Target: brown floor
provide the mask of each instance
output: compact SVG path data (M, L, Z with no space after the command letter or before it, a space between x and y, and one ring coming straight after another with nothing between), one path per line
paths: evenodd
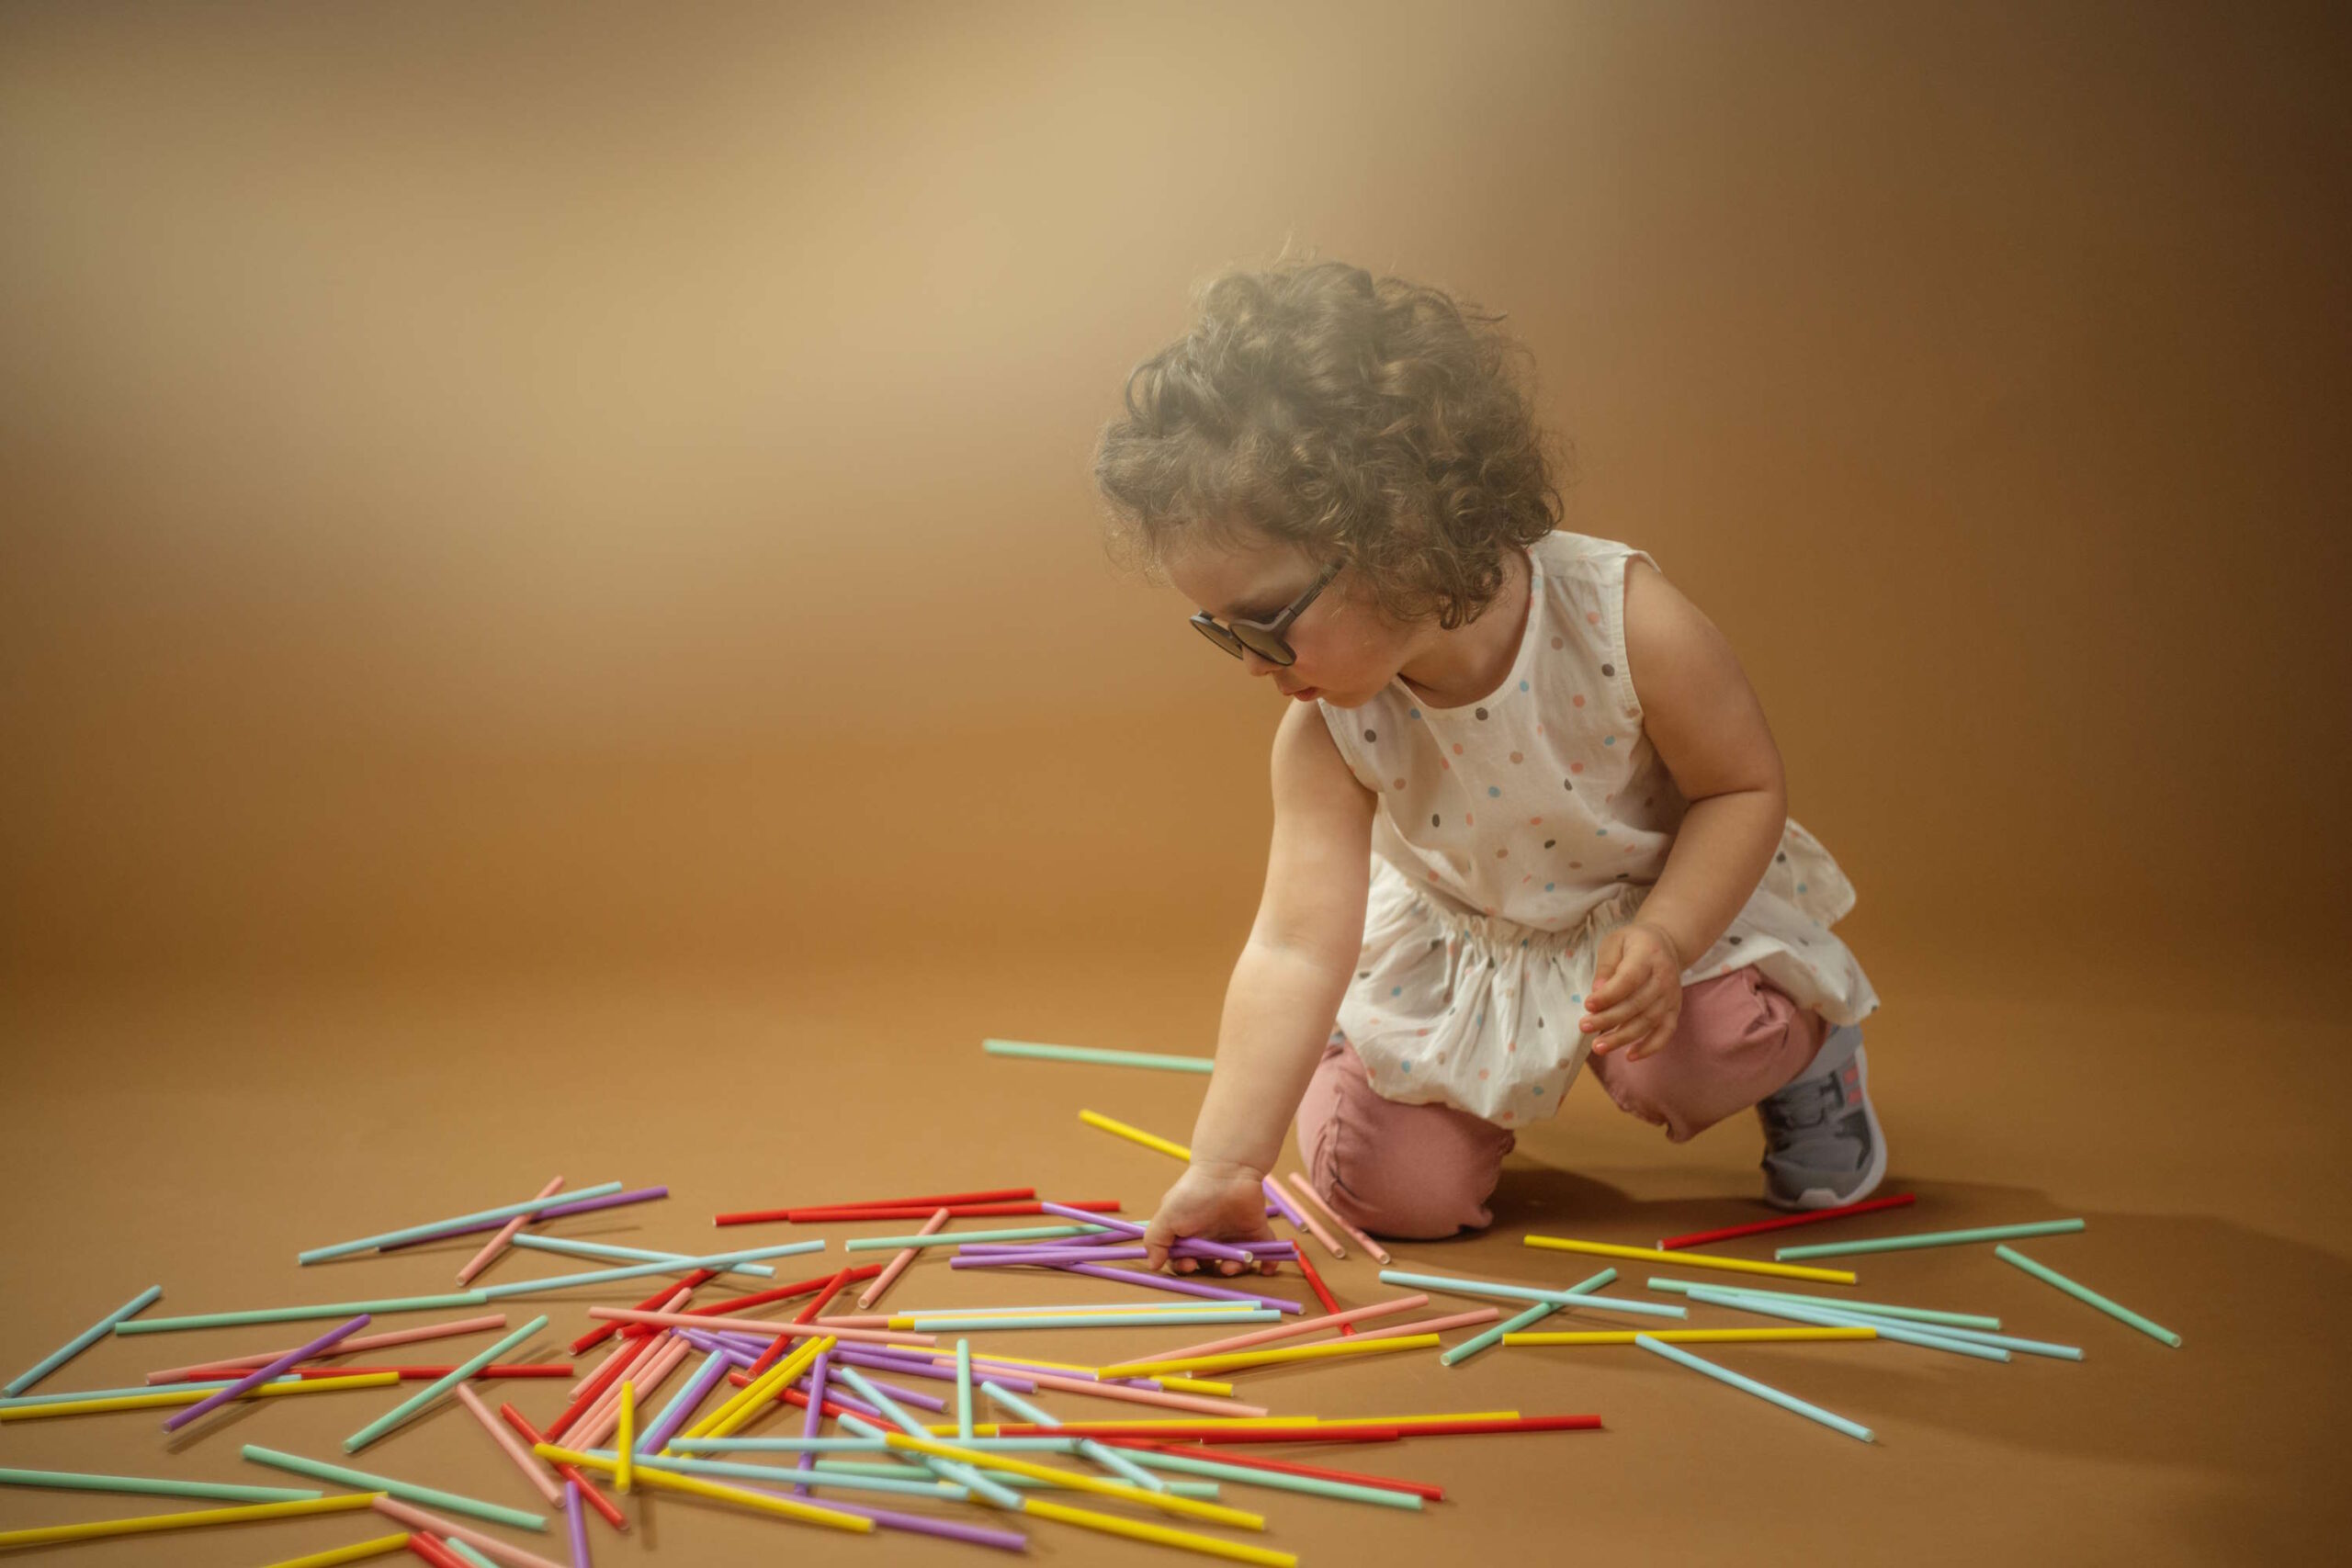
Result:
M2339 1122L2352 1053L2340 996L2257 986L2278 1001L2258 1015L2186 999L2245 976L1974 974L1875 949L1865 956L1888 1005L1866 1029L1898 1188L1919 1193L1916 1209L1840 1226L1859 1235L2082 1215L2090 1228L2030 1249L2183 1334L2168 1350L1968 1247L1856 1260L1864 1296L1998 1314L2016 1332L2083 1345L2087 1359L1989 1365L1890 1344L1745 1348L1719 1359L1875 1428L1868 1448L1629 1349L1495 1350L1454 1371L1424 1355L1244 1374L1246 1395L1285 1414L1498 1408L1601 1414L1603 1434L1453 1438L1340 1452L1328 1462L1442 1482L1449 1499L1422 1517L1232 1487L1307 1564L1539 1561L1572 1553L1609 1562L2197 1562L2330 1561L2352 1517L2341 1483L2351 1165ZM361 992L8 1001L0 1016L9 1134L0 1145L0 1369L12 1374L148 1282L165 1288L157 1314L441 1290L471 1243L299 1270L297 1249L530 1193L548 1177L671 1185L669 1202L569 1224L574 1233L678 1249L788 1239L782 1226L713 1232L719 1209L1014 1183L1148 1210L1170 1175L1164 1158L1083 1127L1081 1106L1184 1138L1199 1084L1180 1075L989 1059L984 1035L1204 1051L1228 953L1127 951L1047 958L936 955L916 976L850 967L778 977L767 991L581 986L468 995ZM1400 1266L1559 1284L1585 1271L1518 1242L1532 1228L1626 1242L1756 1215L1756 1133L1743 1119L1677 1150L1581 1086L1560 1121L1521 1135L1488 1235L1396 1247ZM371 1392L244 1409L167 1440L150 1412L0 1427L0 1465L280 1483L236 1454L246 1440L341 1460L339 1439L390 1402ZM978 1562L978 1549L899 1536L841 1540L693 1503L655 1500L626 1542L597 1529L598 1562ZM377 1532L336 1517L48 1549L25 1561L258 1565ZM450 1407L372 1447L352 1462L520 1506L532 1498L461 1411ZM114 1386L160 1365L293 1341L285 1326L107 1341L46 1386ZM0 1488L7 1528L207 1505ZM1185 1329L1003 1337L1037 1355L1100 1358L1208 1337ZM1034 1283L953 1277L934 1262L904 1279L898 1303L1041 1299ZM1034 1556L1069 1562L1176 1562L1159 1551L1036 1524ZM643 1294L621 1286L529 1302L568 1339L591 1303ZM1395 1294L1355 1256L1325 1269L1343 1305ZM534 1415L558 1407L553 1387L504 1385Z

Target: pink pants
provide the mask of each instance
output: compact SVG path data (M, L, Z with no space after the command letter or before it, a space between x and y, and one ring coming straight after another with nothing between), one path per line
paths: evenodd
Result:
M1516 1145L1513 1133L1449 1105L1399 1103L1377 1094L1354 1047L1335 1031L1296 1114L1297 1134L1314 1187L1338 1213L1367 1232L1417 1240L1450 1236L1462 1227L1482 1228L1493 1218L1486 1203L1498 1179L1501 1159ZM1660 1049L1636 1061L1620 1052L1589 1057L1588 1066L1622 1110L1666 1129L1669 1140L1679 1143L1787 1085L1812 1061L1830 1026L1747 966L1682 988L1682 1007L1674 1032Z

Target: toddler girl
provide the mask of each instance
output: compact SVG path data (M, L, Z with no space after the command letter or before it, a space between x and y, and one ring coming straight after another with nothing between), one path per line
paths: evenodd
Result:
M1837 863L1788 813L1781 759L1758 700L1723 635L1634 547L1562 531L1552 456L1514 370L1523 350L1441 291L1323 262L1226 275L1207 286L1187 334L1136 367L1096 457L1116 547L1182 590L1207 642L1290 698L1272 741L1274 828L1263 898L1227 992L1214 1073L1193 1136L1193 1158L1148 1227L1152 1267L1178 1237L1267 1237L1261 1189L1294 1113L1311 1182L1338 1213L1372 1234L1426 1239L1480 1225L1516 1128L1553 1114L1586 1058L1616 1104L1680 1141L1751 1105L1764 1124L1766 1197L1784 1208L1826 1207L1867 1196L1886 1168L1858 1025L1878 1004L1867 976L1830 927L1855 901Z

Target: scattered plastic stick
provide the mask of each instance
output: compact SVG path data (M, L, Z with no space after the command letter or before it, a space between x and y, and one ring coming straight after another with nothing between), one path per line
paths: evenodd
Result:
M1381 1264L1388 1265L1394 1262L1393 1257L1368 1235L1343 1218L1317 1192L1303 1174L1293 1172L1288 1179L1290 1184L1306 1202L1318 1209L1348 1235L1358 1243Z
M1525 1246L1582 1254L1641 1261L1677 1263L1680 1265L1831 1283L1854 1284L1856 1276L1848 1271L1804 1268L1784 1263L1770 1263L1714 1257L1689 1252L1675 1252L1534 1235L1522 1237Z
M461 1286L469 1285L472 1279L505 1250L509 1244L532 1216L518 1213L506 1220L497 1232L456 1274L456 1282ZM564 1177L558 1175L550 1179L537 1196L546 1198L560 1193L564 1184Z
M560 1477L580 1486L584 1499L616 1531L626 1532L628 1529L627 1517L599 1492L576 1467L560 1464L554 1467ZM502 1404L498 1414L534 1451L546 1440L531 1423L510 1404Z
M1080 1119L1086 1123L1183 1161L1190 1162L1192 1151L1186 1146L1145 1132L1124 1122L1088 1110L1079 1111Z
M789 1294L791 1287L698 1309L690 1308L684 1304L695 1288L718 1277L716 1269L698 1269L673 1282L665 1282L661 1289L637 1304L638 1310L734 1311ZM582 1334L570 1344L574 1354L582 1354L605 1339L623 1333L631 1338L642 1338L647 1332L616 1323L605 1323Z
M690 1271L691 1259L682 1255L561 1237L529 1235L518 1236L514 1244L526 1249L571 1256L630 1262L660 1262L673 1265L684 1271ZM714 1273L748 1275L764 1279L774 1277L775 1269L760 1262L741 1262L717 1269Z
M995 1314L971 1317L892 1318L889 1325L939 1332L968 1333L982 1330L1032 1330L1073 1327L1193 1325L1231 1321L1274 1321L1282 1315L1272 1308L1245 1308L1238 1311L1175 1310L1155 1313L1051 1314L1036 1315Z
M2172 1348L2179 1348L2182 1342L2180 1336L2004 1245L1996 1248L1997 1257L2120 1321Z
M271 1362L246 1374L198 1403L164 1419L164 1430L174 1432L260 1385L272 1381L299 1362L323 1353L369 1323L369 1314L362 1314L301 1347L288 1351Z
M213 1391L209 1388L194 1390L159 1390L127 1395L62 1400L28 1404L0 1406L0 1423L164 1407L196 1403ZM308 1379L288 1380L257 1386L242 1397L248 1399L327 1393L394 1385L399 1380L388 1372Z
M458 1366L449 1375L431 1384L345 1439L345 1451L354 1453L420 1414L480 1369L492 1363L501 1355L518 1348L546 1326L548 1320L543 1314L469 1361Z
M647 1468L638 1472L636 1482L650 1488L685 1493L746 1506L780 1517L860 1533L870 1533L875 1527L872 1518L833 1508L763 1492L712 1482L664 1469ZM616 1459L541 1444L540 1457L608 1473L618 1468Z
M404 1550L409 1546L412 1537L410 1532L404 1531L346 1546L307 1554L270 1564L266 1568L339 1568L343 1565Z
M126 1494L184 1496L218 1502L252 1504L314 1499L325 1495L318 1490L245 1486L175 1479L0 1468L0 1485Z
M229 1312L169 1318L120 1321L113 1325L114 1334L126 1336L322 1318L346 1317L364 1312L372 1315L412 1311L428 1311L485 1304L490 1298L484 1291L477 1290L457 1293Z
M1502 1342L1507 1346L1600 1346L1630 1345L1647 1338L1668 1344L1718 1344L1804 1342L1871 1339L1878 1337L1876 1329L1865 1326L1819 1326L1791 1328L1627 1331L1530 1332L1507 1334Z
M403 1241L433 1239L459 1231L459 1227L474 1224L500 1225L508 1218L539 1213L559 1204L594 1199L621 1191L621 1184L615 1180L574 1192L567 1198L547 1195L450 1219L412 1226L351 1241L309 1250L298 1255L299 1261L305 1266L344 1256L396 1245Z
M946 1205L954 1218L1024 1215L1076 1210L1080 1217L1118 1212L1122 1206L1117 1201L1089 1200L1058 1205L1034 1201ZM786 1212L786 1221L796 1224L856 1223L884 1220L922 1220L933 1211L930 1206L911 1206L864 1209L797 1209Z
M566 1481L563 1493L563 1507L567 1522L567 1530L574 1568L589 1568L591 1564L582 1491L579 1483ZM616 1484L616 1489L626 1493L628 1488L625 1483ZM627 1462L625 1458L620 1461L622 1472L626 1472Z
M560 1503L561 1485L501 1423L483 1402L470 1389L460 1383L454 1392L456 1396L500 1450L551 1506Z
M546 1517L414 1483L322 1461L248 1443L240 1450L246 1461L366 1493L395 1496L413 1503L427 1504L489 1521L527 1530L543 1531L548 1527Z
M1682 1319L1689 1315L1683 1308L1604 1297L1585 1292L1582 1287L1567 1291L1553 1291L1511 1285L1501 1282L1421 1274L1406 1270L1382 1269L1379 1276L1384 1282L1411 1285L1458 1294L1541 1302L1569 1308L1597 1308L1635 1315Z
M352 1494L308 1500L263 1504L6 1531L0 1531L0 1550L111 1537L354 1510L368 1507L374 1499L368 1494Z
M1644 1348L1863 1442L1875 1441L1870 1428L1704 1359L1646 1334L1636 1337L1636 1342Z
M1873 1325L1882 1338L1981 1359L2006 1362L2011 1359L2007 1350L1951 1337L1943 1331L1867 1318L1833 1310L1799 1306L1761 1298L1701 1289L1690 1292L1693 1300L1737 1310L1818 1325Z
M412 1504L378 1493L370 1501L378 1512L417 1531L427 1532L442 1538L462 1540L508 1568L567 1568L550 1560L514 1547L503 1540L443 1518Z
M1973 1329L1997 1330L2002 1326L2000 1318L1801 1294L1757 1287L1738 1287L1652 1276L1645 1283L1653 1291L1687 1294L1698 1289L1719 1289L1737 1293L1835 1309L1879 1317Z
M1113 1050L988 1039L983 1041L984 1051L989 1055L1054 1061L1152 1068L1210 1075L1214 1059L1186 1055Z
M1855 1203L1783 1216L1719 1229L1661 1239L1657 1245L1661 1251L1682 1249L1908 1205L1916 1201L1916 1194L1905 1193L1883 1198L1874 1198Z
M606 1193L594 1197L558 1194L554 1205L538 1211L530 1217L537 1223L668 1198L667 1186L655 1187ZM378 1249L384 1253L502 1228L503 1221L483 1220L388 1244Z
M161 1297L161 1286L151 1286L4 1385L6 1396L18 1395L96 1341L119 1329L119 1325Z
M945 1235L926 1230L914 1235L859 1237L844 1241L844 1249L849 1251L963 1245L986 1241L1021 1241L1067 1237L1098 1233L1105 1227L1089 1224L1065 1224L1049 1226L1022 1227Z
M1374 1354L1432 1347L1442 1343L1438 1333L1401 1334L1380 1337L1366 1336L1354 1340L1339 1340L1317 1345L1238 1352L1233 1354L1144 1364L1140 1370L1150 1373L1229 1371L1361 1354Z
M785 1222L797 1210L821 1209L825 1210L929 1209L939 1206L1035 1200L1035 1188L1020 1188L942 1195L922 1196L826 1205L804 1205L718 1214L715 1223L720 1225L778 1222Z
M1295 1260L1311 1291L1324 1309L1327 1316L1339 1317L1341 1309L1318 1272L1309 1259L1301 1255ZM1338 1332L1343 1337L1351 1337L1357 1333L1352 1321L1344 1321L1338 1325Z
M820 1240L666 1261L639 1264L538 1280L522 1280L494 1285L477 1292L486 1301L605 1283L686 1269L718 1269L731 1264L820 1250L825 1244Z
M1267 1193L1279 1199L1290 1209L1295 1216L1294 1223L1305 1229L1337 1259L1346 1259L1346 1248L1321 1222L1295 1204L1288 1204L1286 1199L1282 1199L1282 1189L1270 1180L1266 1184Z
M1870 1240L1776 1248L1774 1257L1781 1259L1870 1254L2075 1233L2086 1229L2086 1221L2076 1218L2056 1221L1912 1235ZM1690 1262L1697 1260L1686 1255L1680 1261Z
M444 1324L358 1337L344 1341L336 1354L347 1355L429 1339L505 1327L508 1318L502 1313ZM285 1352L281 1349L148 1373L146 1380L149 1384L175 1382L210 1377L232 1377L272 1360Z
M1137 1359L1134 1364L1214 1355L1293 1337L1317 1333L1426 1305L1430 1298L1425 1293L1417 1293L1321 1317L1309 1317L1201 1345L1181 1348ZM1129 1362L1102 1367L1102 1377L1137 1375L1125 1370Z
M1497 1325L1442 1353L1440 1359L1442 1365L1452 1366L1512 1336L1528 1330L1534 1324L1561 1310L1555 1303L1539 1303L1510 1319Z

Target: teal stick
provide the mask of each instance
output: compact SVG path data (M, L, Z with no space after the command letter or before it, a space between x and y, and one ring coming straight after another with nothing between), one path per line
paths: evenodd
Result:
M1063 1327L1137 1325L1159 1326L1275 1321L1284 1315L1271 1307L1215 1313L1186 1311L1050 1314L1038 1316L919 1317L912 1319L920 1332L971 1332L985 1329L1048 1329Z
M1490 1281L1420 1274L1404 1270L1383 1269L1378 1277L1385 1282L1417 1286L1476 1297L1492 1297L1548 1303L1556 1306L1595 1308L1631 1314L1681 1319L1689 1315L1683 1308L1580 1293L1577 1291L1548 1291Z
M1557 1303L1540 1303L1526 1311L1483 1332L1442 1353L1440 1363L1451 1367L1498 1342L1505 1334L1522 1331L1559 1310ZM1612 1267L1605 1269L1570 1289L1571 1294L1598 1290L1611 1282L1617 1277L1617 1270Z
M1166 1483L1125 1456L1094 1438L1079 1438L1078 1453L1142 1489L1157 1492L1168 1490ZM982 1385L991 1401L1028 1421L1050 1428L1062 1425L1057 1417L990 1380Z
M994 1472L987 1477L993 1484L1016 1490L1060 1490L1060 1483L1009 1472ZM888 1476L888 1467L859 1462L819 1461L814 1467L818 1472L845 1475L868 1474L880 1478ZM1162 1489L1170 1495L1203 1500L1216 1500L1220 1491L1215 1484L1196 1483L1164 1483ZM795 1471L786 1473L803 1476L808 1472Z
M2079 1361L2085 1359L2080 1348L1956 1326L1931 1325L1913 1331L1931 1333L1935 1337L2049 1358ZM1702 1292L1744 1303L1750 1301L1769 1305L1793 1300L1825 1314L1833 1314L1882 1329L1882 1337L1894 1337L1884 1331L1892 1327L1913 1327L1907 1321L1890 1319L1878 1313L1844 1303L1825 1303L1815 1307L1811 1299L1700 1285L1691 1292L1695 1300Z
M354 1453L404 1423L503 1355L518 1348L548 1325L548 1318L543 1314L460 1365L345 1440L345 1451Z
M956 1344L956 1417L959 1441L967 1442L975 1436L972 1416L972 1373L970 1349L967 1339L959 1337Z
M1413 1511L1420 1511L1424 1500L1417 1494L1252 1469L1159 1450L1124 1450L1137 1465L1218 1478L1240 1483Z
M932 1455L917 1453L913 1457L934 1475L960 1485L998 1506L1019 1512L1022 1505L1016 1492L991 1477L982 1476L976 1468ZM853 1368L845 1365L837 1369L863 1398L881 1411L908 1435L923 1436L927 1431L889 1397L875 1387ZM842 1428L860 1436L881 1436L884 1429L845 1411L838 1419Z
M1025 1227L985 1231L854 1238L844 1242L845 1250L896 1249L984 1242L1021 1241L1099 1234L1110 1227L1090 1224L1063 1225Z
M964 1489L932 1479L918 1479L912 1474L853 1478L821 1461L809 1472L781 1466L663 1455L640 1457L636 1462L641 1468L765 1483L776 1486L802 1484L959 1500Z
M269 1503L316 1499L325 1495L318 1490L246 1486L182 1480L0 1468L0 1484L125 1494L184 1496L236 1503Z
M502 1568L495 1562L460 1539L453 1536L438 1537L446 1550L473 1568Z
M1996 1248L1998 1257L2035 1277L2172 1348L2180 1348L2181 1337L2131 1310L2005 1246Z
M118 1398L161 1393L209 1392L230 1386L240 1379L190 1381L95 1390L60 1391L0 1400L0 1409L24 1408L89 1400Z
M1963 1328L1998 1331L2002 1325L2000 1318L1830 1298L1751 1286L1736 1287L1702 1280L1688 1280L1652 1276L1646 1285L1654 1291L1686 1294L1693 1289L1703 1289L1789 1301L1881 1317Z
M1692 1300L1749 1313L1819 1325L1869 1327L1881 1338L1980 1359L2007 1363L2011 1358L2005 1349L1959 1340L1923 1328L1825 1309L1811 1308L1759 1298L1746 1297L1702 1288L1690 1292Z
M299 1262L304 1265L402 1242L425 1238L458 1227L525 1215L548 1208L607 1195L622 1190L618 1180L596 1186L501 1206L469 1214L310 1250L298 1255Z
M983 1042L984 1051L992 1055L1036 1059L1162 1069L1209 1075L1214 1067L1212 1059L1185 1055L1110 1050L988 1039Z
M1880 1253L2073 1233L2086 1229L2086 1221L2076 1218L2056 1221L1932 1233L1923 1233L1869 1240L1838 1242L1776 1248L1774 1258L1780 1261Z
M5 1386L6 1395L17 1395L111 1331L119 1332L122 1324L161 1297L161 1286L151 1286L22 1373L10 1380Z
M437 1507L521 1529L545 1532L548 1524L545 1517L391 1478L249 1444L243 1447L242 1456L249 1461L360 1490L383 1492L404 1501Z
M126 1321L114 1325L116 1335L126 1336L332 1317L349 1317L364 1312L372 1314L414 1311L428 1311L482 1304L490 1298L485 1291L476 1290L458 1293L229 1312L189 1316Z
M884 1439L862 1438L680 1438L673 1439L669 1447L693 1453L754 1452L893 1453ZM988 1450L1050 1452L1067 1454L1076 1452L1076 1438L1023 1436L1012 1438L975 1438L960 1445Z
M1663 1343L1648 1334L1636 1335L1636 1345L1703 1374L1862 1441L1874 1442L1871 1429L1688 1352L1676 1346Z
M512 1245L532 1249L567 1255L635 1262L664 1262L686 1270L694 1266L684 1255L526 1233L512 1237ZM736 1273L772 1279L775 1269L761 1263L741 1263L717 1270L721 1273Z
M692 1269L717 1269L724 1265L821 1250L826 1243L820 1240L635 1265L538 1280L518 1280L486 1288L480 1294L492 1301L552 1290L569 1289Z

